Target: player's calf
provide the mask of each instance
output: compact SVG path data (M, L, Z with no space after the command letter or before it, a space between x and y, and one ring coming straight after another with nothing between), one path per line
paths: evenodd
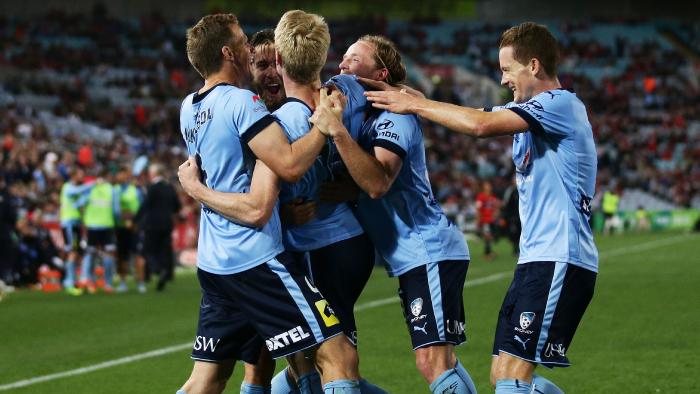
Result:
M234 365L234 361L228 361L215 363L199 361L195 361L191 375L187 381L180 390L176 394L218 394L223 392L230 377L233 371Z
M319 369L322 373L322 381L326 392L346 393L359 393L359 360L356 349L348 340L344 335L338 335L326 341L320 345L316 354L316 361Z

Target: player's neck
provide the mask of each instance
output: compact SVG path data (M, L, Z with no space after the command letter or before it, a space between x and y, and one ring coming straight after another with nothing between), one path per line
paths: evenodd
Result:
M532 97L543 92L556 89L560 89L562 87L560 81L556 77L552 79L541 80L543 81L537 85L533 92Z
M283 75L283 81L287 98L295 98L300 100L307 104L310 108L315 110L316 104L316 97L321 86L320 78L317 80L311 83L302 84L294 81L285 75Z
M204 86L197 92L200 94L209 90L218 84L225 83L236 86L237 81L237 77L226 69L225 71L223 66L222 70L216 73L210 75L206 78L204 82Z

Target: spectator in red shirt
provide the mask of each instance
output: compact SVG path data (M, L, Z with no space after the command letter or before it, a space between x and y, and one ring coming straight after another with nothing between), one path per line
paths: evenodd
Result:
M492 260L496 255L492 249L493 237L492 230L500 203L499 199L492 194L492 187L489 181L484 181L482 185L482 190L476 197L476 203L478 230L485 243L485 248L484 252L486 260Z

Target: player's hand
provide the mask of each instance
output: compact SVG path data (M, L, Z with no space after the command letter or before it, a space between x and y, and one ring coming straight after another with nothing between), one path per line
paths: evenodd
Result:
M307 223L315 218L317 205L314 201L308 201L304 202L300 197L287 204L281 204L280 209L280 214L282 222L286 225L298 226Z
M346 97L342 93L339 89L332 89L330 93L328 93L328 88L323 88L320 90L319 105L328 107L331 111L337 118L337 119L342 121L343 112L347 103Z
M346 104L346 100L340 91L334 89L329 96L327 88L321 88L318 104L314 113L308 120L320 130L322 134L333 137L343 132L347 132L342 123L342 116L344 108Z
M422 92L409 86L402 84L395 86L389 84L383 81L374 80L369 78L357 77L358 81L363 85L375 91L404 91L408 94L420 98L424 98L425 96Z
M404 88L399 91L368 91L364 93L367 99L372 102L373 107L396 113L403 114L411 113L415 112L416 105L420 98L408 93Z
M200 178L201 173L196 161L194 157L190 156L187 160L180 165L178 169L178 177L181 184L186 193L192 197L196 199L194 194L195 188L202 185Z

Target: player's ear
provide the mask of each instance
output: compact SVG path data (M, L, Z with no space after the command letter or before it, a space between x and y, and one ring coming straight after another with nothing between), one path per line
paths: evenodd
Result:
M532 58L529 63L528 66L529 71L530 71L533 76L537 76L541 71L544 71L541 62L536 58Z
M221 48L221 52L223 56L224 61L232 61L234 60L234 56L231 50L228 46L224 46Z
M283 65L283 63L281 57L276 49L275 50L275 58L276 66L278 67L282 67Z

